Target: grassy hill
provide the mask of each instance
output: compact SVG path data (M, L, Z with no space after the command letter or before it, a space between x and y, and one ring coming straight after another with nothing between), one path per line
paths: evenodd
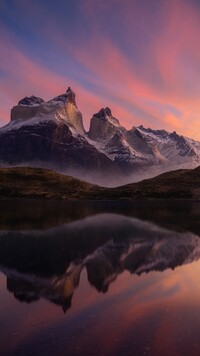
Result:
M140 182L126 185L115 188L104 188L70 177L45 169L17 167L18 168L0 168L0 198L35 198L58 199L146 199L191 199L200 200L200 167L192 170L180 170L168 172L151 179L144 180Z
M137 183L130 184L116 188L112 189L109 194L119 198L125 198L136 199L140 198L165 199L196 199L200 200L200 166L195 169L189 170L178 170L164 173L154 178L144 180Z
M34 168L17 167L15 168L0 168L0 198L37 198L60 199L86 199L98 190L99 190L98 186L93 185L79 180L72 177L66 176L46 169Z

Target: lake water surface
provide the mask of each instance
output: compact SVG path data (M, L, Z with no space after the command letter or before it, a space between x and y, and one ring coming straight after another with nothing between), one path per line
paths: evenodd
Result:
M0 201L0 355L167 355L200 355L200 204L188 202L90 202L17 201Z

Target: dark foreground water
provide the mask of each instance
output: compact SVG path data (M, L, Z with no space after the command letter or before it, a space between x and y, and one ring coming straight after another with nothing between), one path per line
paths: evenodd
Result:
M112 202L78 203L28 201L0 202L0 355L167 355L200 355L200 207L199 203L177 202L140 202L136 203Z

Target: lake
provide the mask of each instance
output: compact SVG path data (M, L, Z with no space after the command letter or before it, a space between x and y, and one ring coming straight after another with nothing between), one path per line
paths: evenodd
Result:
M200 204L196 202L160 202L154 201L122 202L92 202L36 201L0 201L0 350L1 355L163 355L200 355L200 232Z

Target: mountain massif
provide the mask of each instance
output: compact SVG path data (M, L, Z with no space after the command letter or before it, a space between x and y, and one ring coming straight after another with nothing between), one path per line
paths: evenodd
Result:
M175 132L171 133L164 130L156 130L146 129L142 126L133 127L130 131L120 125L120 121L113 116L111 110L107 107L94 114L91 120L89 131L85 131L81 112L78 110L75 98L75 94L69 86L65 94L60 95L46 102L42 99L34 96L25 98L19 101L18 105L14 106L11 111L11 122L0 129L0 167L19 166L28 166L52 169L99 185L112 186L128 183L166 171L179 168L194 168L200 164L200 142L179 135Z

